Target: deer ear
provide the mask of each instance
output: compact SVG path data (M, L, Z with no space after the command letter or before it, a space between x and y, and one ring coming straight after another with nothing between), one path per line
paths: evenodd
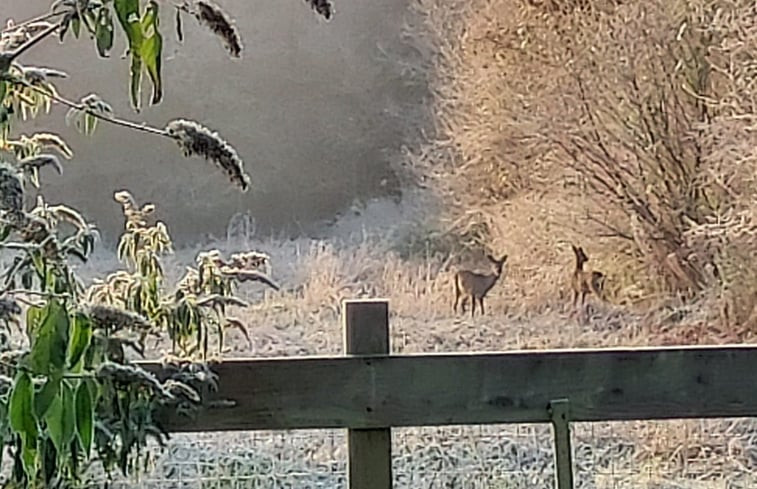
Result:
M500 260L500 262L504 264L507 260L508 259L508 255L506 254L504 254Z
M487 259L488 260L492 262L496 262L496 259L490 254L488 253L485 255Z

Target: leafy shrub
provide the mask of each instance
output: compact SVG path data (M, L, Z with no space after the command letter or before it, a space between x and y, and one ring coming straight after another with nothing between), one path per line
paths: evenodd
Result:
M124 474L136 474L149 460L148 439L163 443L167 436L158 419L160 409L189 414L202 402L200 394L217 381L206 365L189 360L207 357L210 332L215 328L222 348L224 329L242 325L224 314L229 305L244 305L233 294L237 283L255 279L275 286L257 267L268 264L266 256L252 252L235 254L225 261L217 251L205 252L173 291L167 291L160 257L171 250L171 239L163 222L150 223L153 205L138 206L128 192L119 191L114 196L122 205L127 224L118 249L125 268L86 289L72 269L71 260L87 260L98 238L96 227L70 206L48 204L41 195L30 209L26 198L30 188L39 189L40 174L48 167L62 173L61 159L73 158L73 152L59 136L44 132L15 136L17 122L48 112L54 103L70 108L65 120L88 135L102 122L173 140L186 156L199 156L215 164L241 192L248 190L251 181L236 150L213 131L191 120L175 119L162 128L118 118L108 103L92 93L75 102L58 93L53 80L67 76L62 70L22 65L23 55L55 33L60 37L89 35L100 56L108 56L118 31L127 38L129 66L129 98L137 112L143 105L142 85L150 84L149 104L157 104L163 99L161 7L175 9L177 36L183 37L182 15L189 15L218 36L231 57L240 57L242 42L232 20L219 7L205 0L186 0L166 5L152 0L58 0L41 16L18 23L9 20L0 35L0 251L4 260L0 274L0 462L10 459L11 471L4 487L54 488L73 487L84 483L96 464L108 473L117 468ZM147 336L168 333L175 350L160 378L133 363L130 351L143 355ZM332 12L329 2L312 0L307 3L328 19ZM11 340L14 326L23 332L24 346L17 349Z

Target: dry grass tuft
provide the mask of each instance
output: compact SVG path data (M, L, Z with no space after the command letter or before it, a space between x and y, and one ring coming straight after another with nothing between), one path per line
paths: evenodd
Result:
M217 5L206 0L199 0L194 3L193 13L198 22L212 31L221 39L226 49L231 56L240 59L243 48L241 38L235 25L231 18Z
M176 140L186 156L198 155L213 162L227 174L232 182L243 191L247 191L250 185L250 179L243 168L243 162L233 147L215 132L194 121L182 119L177 119L168 123L165 128L168 134Z

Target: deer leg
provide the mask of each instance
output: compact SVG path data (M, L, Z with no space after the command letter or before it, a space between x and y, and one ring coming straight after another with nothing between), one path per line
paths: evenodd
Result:
M572 299L572 312L570 313L570 317L572 317L576 314L577 308L577 303L579 295L579 294L574 288L572 291L573 298Z
M455 314L457 313L460 295L459 291L456 290L455 293L455 298L453 308L453 310Z
M585 322L587 318L587 306L585 302L586 297L587 293L586 291L582 291L581 296L581 307L580 311L581 311L582 322Z
M479 303L482 317L484 314L485 316L484 299L482 296L479 300Z
M471 316L472 318L475 316L476 304L476 298L475 296L471 296Z
M461 306L461 313L465 313L467 305L468 299L468 297L467 296L463 296L462 299L460 306Z

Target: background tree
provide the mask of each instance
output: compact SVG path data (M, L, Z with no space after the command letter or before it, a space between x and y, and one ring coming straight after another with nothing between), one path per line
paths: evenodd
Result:
M756 18L749 2L720 2L715 0L558 2L529 0L488 0L446 3L424 0L416 7L426 20L424 43L433 53L437 132L433 149L415 159L419 171L436 177L433 186L450 203L452 226L458 233L475 230L481 243L496 241L522 249L530 262L551 263L560 261L555 250L565 248L566 239L589 241L599 250L594 265L610 272L608 282L618 302L675 297L717 299L730 321L743 322L753 316L756 283L750 265L754 255L754 190L753 121L754 71L746 50L748 25ZM556 291L535 281L533 287L553 296ZM521 286L532 281L525 270ZM540 282L552 271L540 270ZM517 274L518 255L511 266Z

